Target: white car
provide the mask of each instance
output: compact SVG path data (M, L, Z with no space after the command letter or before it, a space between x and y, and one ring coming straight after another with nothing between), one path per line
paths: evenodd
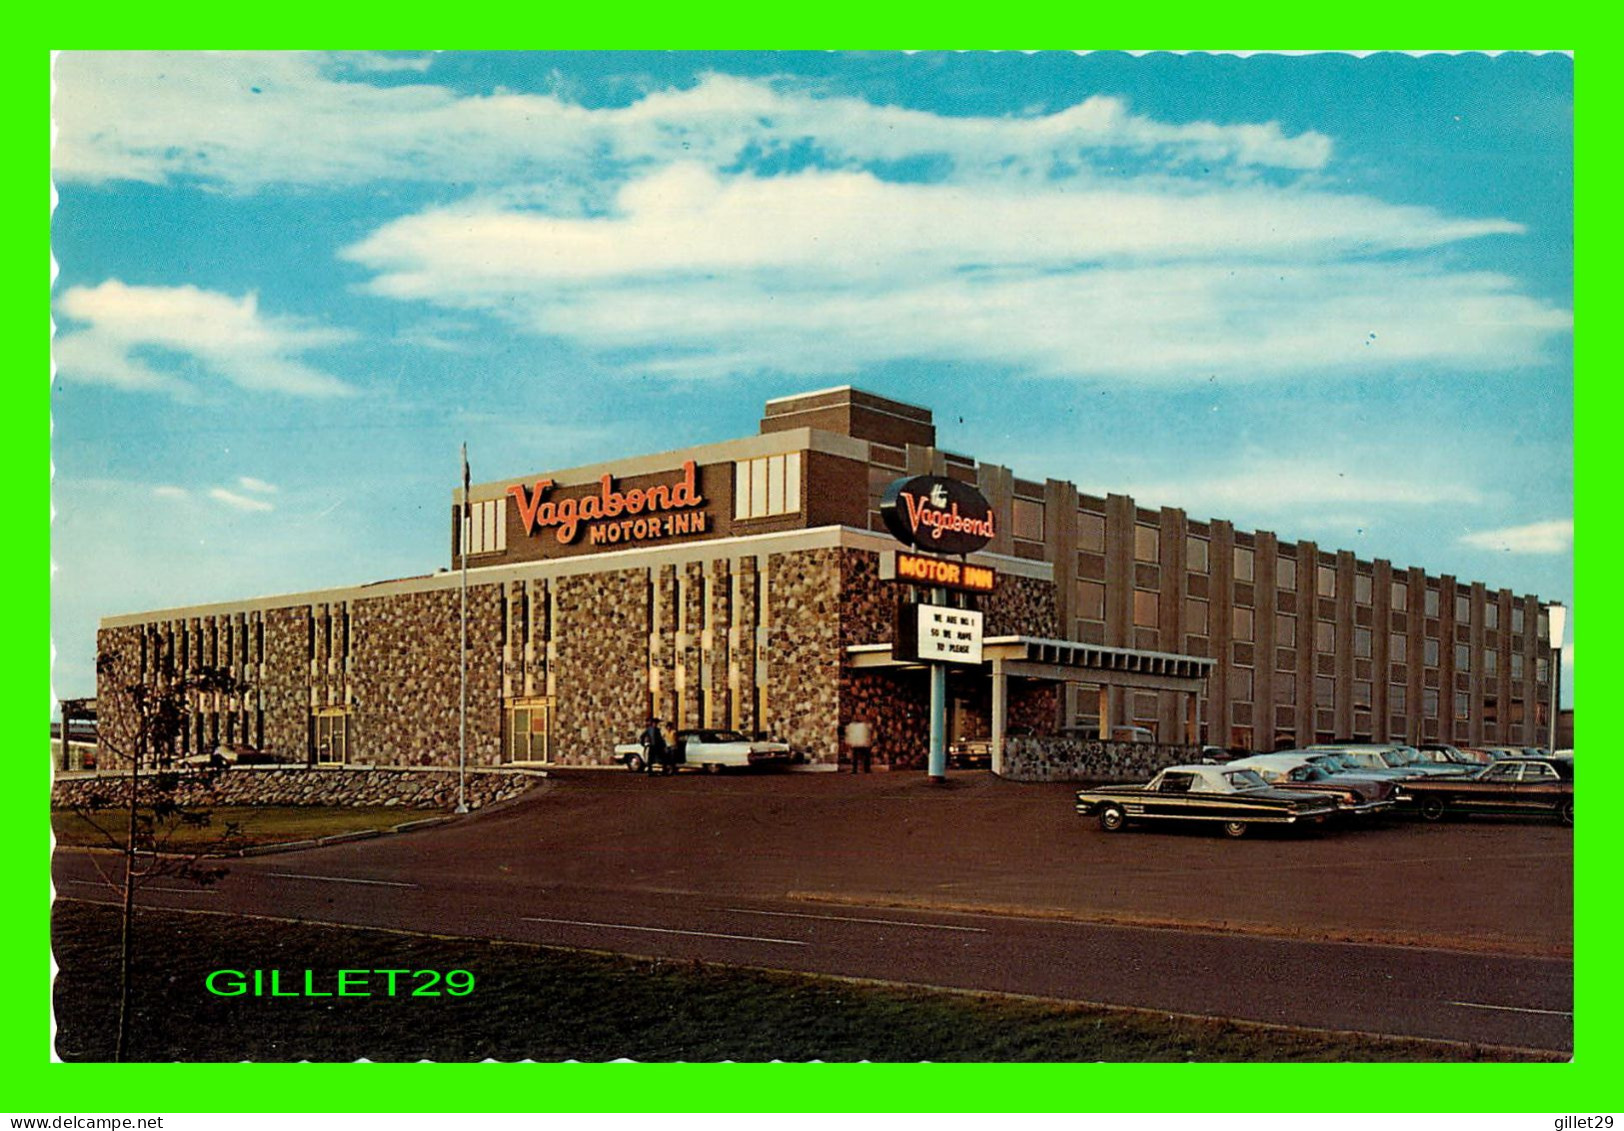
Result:
M796 760L791 748L783 742L749 739L736 731L709 729L679 730L676 742L676 764L702 767L709 772L716 772L725 767L747 767L763 765L786 765ZM646 749L640 742L618 744L615 748L616 760L624 763L632 772L641 772L646 766Z

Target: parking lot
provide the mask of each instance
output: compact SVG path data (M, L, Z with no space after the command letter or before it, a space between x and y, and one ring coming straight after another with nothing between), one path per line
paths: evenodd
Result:
M1230 840L1210 826L1135 828L1113 835L1072 811L1073 785L1008 783L983 772L956 773L936 788L914 773L680 775L672 780L600 770L556 773L545 799L484 819L527 844L557 882L684 888L945 909L991 909L1101 921L1183 925L1337 940L1381 941L1550 955L1572 953L1572 829L1536 819L1473 817L1434 824L1403 816L1380 816Z

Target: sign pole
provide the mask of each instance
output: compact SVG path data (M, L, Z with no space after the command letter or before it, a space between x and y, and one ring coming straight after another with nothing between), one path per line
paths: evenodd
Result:
M468 641L467 600L467 561L471 531L470 527L471 507L469 498L470 476L466 443L462 444L462 466L463 492L459 526L461 579L460 707L459 718L459 766L457 814L465 814L469 811L466 803L465 786L467 744L467 663Z
M930 732L928 762L928 775L931 782L940 784L946 781L946 700L947 666L943 662L935 661L930 664ZM945 589L932 589L932 604L945 604Z

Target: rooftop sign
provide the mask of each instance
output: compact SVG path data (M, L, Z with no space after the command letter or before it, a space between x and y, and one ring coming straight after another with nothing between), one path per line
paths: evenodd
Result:
M921 476L892 482L882 497L880 511L887 528L900 542L930 552L962 555L981 550L994 536L994 513L986 498L973 486L945 477Z
M540 480L528 491L522 484L510 486L506 491L514 498L525 533L533 535L542 529L553 529L558 543L569 544L575 540L584 523L594 544L613 543L657 537L707 532L707 514L695 510L707 502L698 492L696 463L690 459L683 464L681 475L674 483L653 485L621 491L616 489L612 475L602 475L596 493L581 497L547 498L554 485L554 480ZM691 513L660 514L675 511Z

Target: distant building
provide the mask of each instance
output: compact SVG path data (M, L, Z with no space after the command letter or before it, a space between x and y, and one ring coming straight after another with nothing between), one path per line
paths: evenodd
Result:
M755 437L474 485L470 524L459 540L460 488L450 506L451 571L349 588L107 617L97 643L119 659L98 685L104 736L129 725L117 688L196 664L231 665L253 691L201 704L187 747L247 742L320 763L455 764L458 749L459 575L464 547L468 557L470 759L475 763L606 763L651 712L684 727L713 726L776 734L817 765L837 762L843 725L859 715L875 720L875 761L910 766L924 758L922 675L891 657L897 585L879 580L880 555L896 548L877 510L885 487L900 476L932 474L975 484L995 508L996 536L972 561L998 570L998 589L969 599L985 612L989 657L952 675L954 736L986 736L996 707L1006 724L1052 733L1135 725L1166 742L1266 749L1338 738L1542 745L1548 733L1548 623L1539 599L1257 531L1138 506L1128 495L1088 496L1066 481L1021 479L1009 469L938 449L930 410L844 387L770 401Z

